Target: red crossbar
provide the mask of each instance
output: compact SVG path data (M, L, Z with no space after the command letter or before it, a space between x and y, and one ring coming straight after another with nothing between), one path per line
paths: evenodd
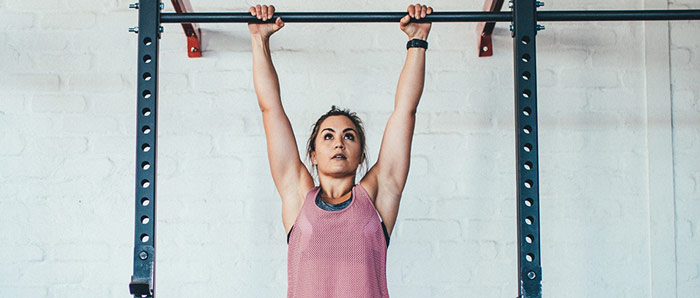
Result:
M495 26L495 22L482 22L477 25L477 33L479 49L479 57L487 57L493 55L492 44L492 40L491 36ZM483 10L486 11L495 12L500 11L504 1L502 0L485 0Z
M201 31L198 24L186 23L181 23L182 26L187 38L187 45L188 57L192 58L197 57L202 57L201 50ZM193 12L191 5L189 0L171 0L175 10L178 13L182 13Z

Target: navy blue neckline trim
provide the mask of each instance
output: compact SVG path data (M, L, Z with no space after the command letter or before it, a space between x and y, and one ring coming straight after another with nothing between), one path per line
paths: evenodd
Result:
M324 210L329 211L337 211L341 210L345 208L350 204L353 199L352 191L350 198L347 200L337 204L333 204L326 202L321 199L321 192L319 191L317 196L316 197L315 202L317 206Z

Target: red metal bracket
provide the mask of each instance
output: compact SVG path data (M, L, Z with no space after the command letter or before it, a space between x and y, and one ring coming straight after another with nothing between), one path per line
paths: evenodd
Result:
M181 23L184 30L187 40L188 57L193 58L198 57L202 57L201 50L201 31L197 23ZM193 12L191 5L189 0L171 0L175 10L178 13L182 13Z
M492 40L491 36L495 26L495 22L482 22L477 25L477 31L479 50L479 57L487 57L493 55L492 44ZM485 0L483 10L486 11L495 12L500 11L504 1L502 0Z

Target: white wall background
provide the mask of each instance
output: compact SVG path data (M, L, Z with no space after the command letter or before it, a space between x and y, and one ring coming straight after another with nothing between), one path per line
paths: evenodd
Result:
M544 23L548 29L538 34L539 113L543 297L700 297L700 22L671 22ZM136 36L125 31L138 21L127 0L0 0L0 205L0 297L129 297L127 284L132 272L135 121ZM203 24L204 58L186 58L185 38L179 25L167 24L161 41L158 170L157 290L160 297L284 297L286 293L286 246L279 201L268 170L262 125L252 85L250 44L245 24ZM475 24L439 23L431 31L425 90L418 114L411 170L388 255L387 275L391 297L516 297L515 192L511 38L505 23L496 26L494 57L477 59ZM354 109L366 122L371 159L375 161L384 125L392 109L395 86L405 55L405 37L396 24L289 24L272 38L273 56L281 81L283 100L300 144L306 142L312 122L334 104ZM700 8L699 0L548 1L543 10L592 9ZM408 1L286 1L275 3L279 11L348 11L403 10ZM196 11L242 11L255 2L192 1ZM428 3L438 10L480 10L484 2L452 0Z

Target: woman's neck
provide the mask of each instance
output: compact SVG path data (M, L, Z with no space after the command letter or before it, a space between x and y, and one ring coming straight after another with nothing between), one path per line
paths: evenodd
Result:
M346 177L342 178L333 178L320 176L319 179L321 191L321 198L326 202L333 204L339 203L344 201L350 198L351 194L352 187L354 186L355 176Z

